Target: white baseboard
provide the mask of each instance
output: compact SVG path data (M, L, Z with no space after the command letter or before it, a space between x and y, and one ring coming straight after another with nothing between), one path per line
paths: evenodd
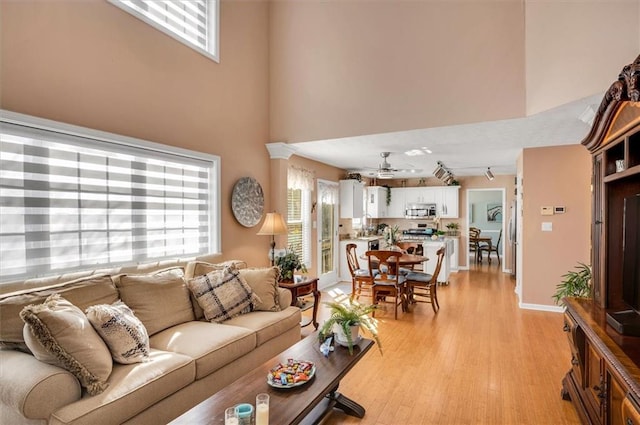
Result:
M551 312L564 313L565 309L563 306L558 306L544 305L524 303L520 302L518 306L522 309L541 311Z

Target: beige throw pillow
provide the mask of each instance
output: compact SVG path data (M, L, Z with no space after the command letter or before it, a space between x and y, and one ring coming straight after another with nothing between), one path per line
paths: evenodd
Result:
M87 317L91 324L108 346L115 361L122 364L129 364L142 362L148 359L149 355L149 337L145 328L141 321L135 316L130 308L120 300L115 303L110 305L105 304L89 307L86 311Z
M23 332L26 344L38 360L64 368L73 374L90 395L100 394L107 386L106 381L111 373L113 365L111 355L107 346L93 328L82 311L58 294L54 294L47 298L43 304L26 306L21 312L20 316L26 324Z
M234 266L228 266L221 270L215 270L210 272L205 275L197 277L188 281L187 284L203 311L206 319L210 321L219 323L241 314L249 313L252 309L252 305L262 301L254 294L250 286L240 277L239 272Z
M278 289L278 281L280 274L278 267L271 267L267 268L252 268L239 270L241 276L252 289L255 294L260 298L260 302L256 303L252 309L262 311L280 311L281 307L279 303Z
M189 292L183 278L183 272L181 268L172 268L145 275L121 275L114 278L116 286L119 289L121 300L132 309L136 317L144 324L149 336L175 325L194 320L194 315Z

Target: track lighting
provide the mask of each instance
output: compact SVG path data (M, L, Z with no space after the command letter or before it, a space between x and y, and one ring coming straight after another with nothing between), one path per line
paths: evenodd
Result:
M490 167L488 167L486 173L485 171L485 175L489 181L490 181L494 180L494 176L490 169Z
M452 183L455 179L455 178L452 172L446 168L442 162L438 161L435 169L433 173L436 178L448 185Z

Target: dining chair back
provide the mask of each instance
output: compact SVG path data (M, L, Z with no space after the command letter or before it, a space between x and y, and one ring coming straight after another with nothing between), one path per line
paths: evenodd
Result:
M501 228L497 242L494 246L493 244L480 243L478 247L481 256L482 252L487 252L488 261L491 265L491 252L495 252L498 260L498 264L501 264L500 252L499 247L501 242L502 234L502 230Z
M415 303L420 302L427 303L431 303L434 313L437 313L440 307L437 295L437 281L445 254L445 247L443 246L436 251L437 261L433 274L430 274L418 272L411 272L406 277L406 283L409 303Z
M361 268L359 264L357 253L357 245L353 243L348 243L346 247L347 264L352 278L352 288L351 297L357 299L362 295L371 295L371 289L373 282L372 274L368 268ZM377 269L373 269L374 274L377 273Z
M398 306L406 306L405 281L405 276L397 272L399 265L399 260L402 255L401 251L373 250L366 251L369 269L373 276L372 294L373 304L377 305L380 302L389 302L387 298L393 298L394 312L394 318L397 320ZM375 309L372 314L375 318ZM377 269L377 274L372 273Z
M481 233L481 229L474 227L469 227L469 251L475 253L475 262L479 262L480 257L479 244L477 240Z

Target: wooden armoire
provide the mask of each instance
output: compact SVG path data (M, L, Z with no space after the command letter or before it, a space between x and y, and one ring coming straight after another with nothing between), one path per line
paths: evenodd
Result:
M592 273L593 299L565 298L566 309L564 323L572 353L569 371L563 381L563 398L571 400L584 423L620 425L640 424L640 337L622 335L607 323L607 313L631 309L623 300L623 225L625 221L624 199L640 193L640 55L634 62L624 67L619 76L606 93L597 111L591 131L582 143L592 153Z

